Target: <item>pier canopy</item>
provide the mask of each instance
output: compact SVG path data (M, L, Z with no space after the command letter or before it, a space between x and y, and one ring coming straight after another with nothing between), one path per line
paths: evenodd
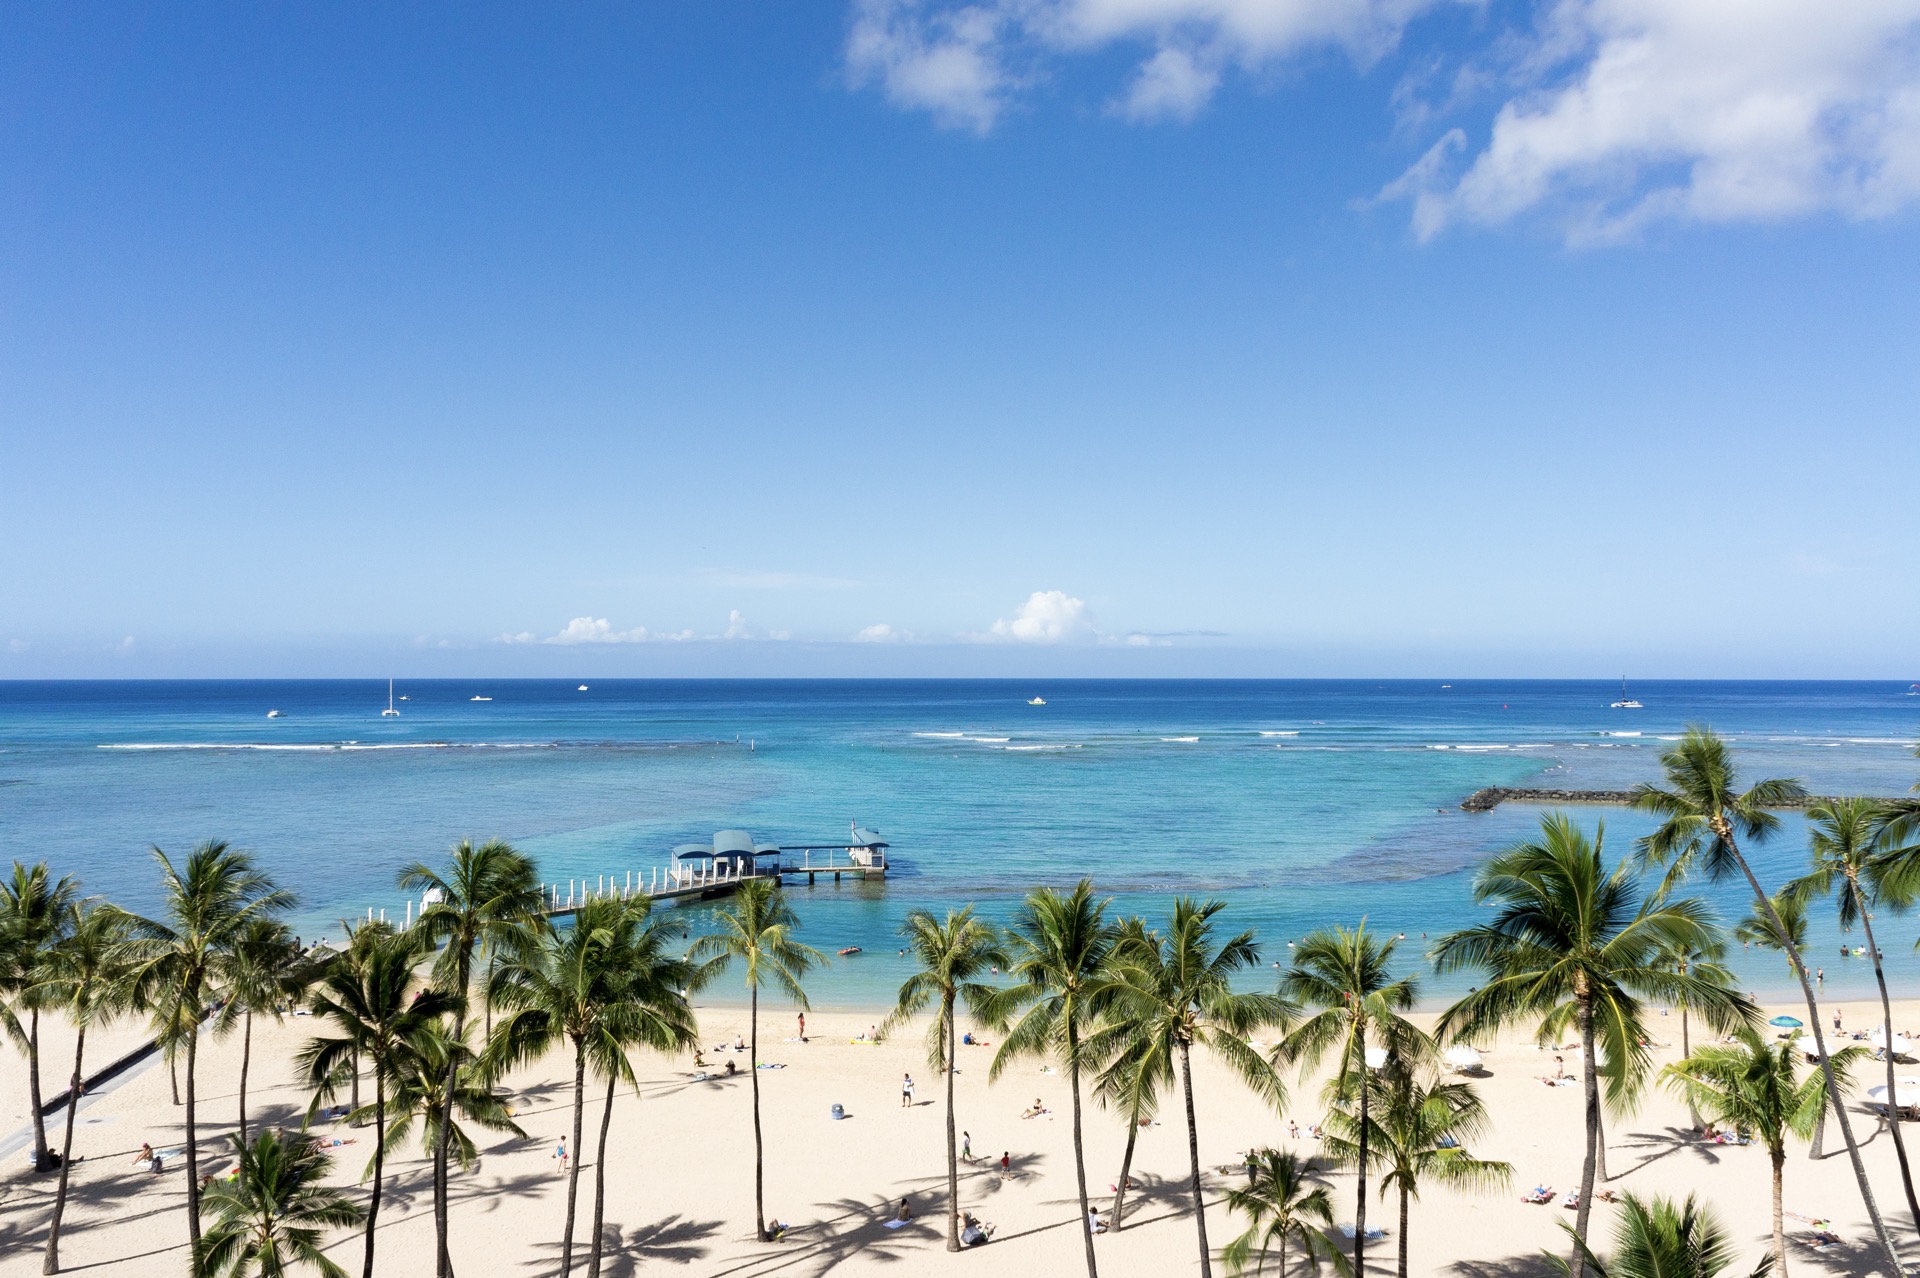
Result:
M867 828L857 828L852 831L852 843L848 846L867 848L885 848L890 845L880 836L878 831Z
M770 843L757 843L748 831L736 829L718 831L710 844L682 844L673 849L676 860L718 862L751 865L760 857L777 856L780 850L778 846Z

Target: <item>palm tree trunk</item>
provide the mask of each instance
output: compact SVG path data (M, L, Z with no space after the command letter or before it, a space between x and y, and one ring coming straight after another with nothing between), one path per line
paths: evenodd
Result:
M1365 1225L1369 1123L1369 1093L1363 1036L1360 1040L1361 1069L1359 1105L1357 1181L1358 1185L1354 1245L1354 1278L1365 1278Z
M757 1064L757 985L750 990L750 1075L754 1132L756 1237L762 1242L770 1241L765 1221L764 1204L764 1155Z
M247 1115L246 1092L250 1061L252 1012L250 1008L244 1015L243 1032L243 1052L239 1077L238 1098L238 1131L243 1144L247 1137Z
M1682 1031L1682 1059L1691 1058L1690 1046L1688 1012L1687 1006L1682 1002L1680 1009L1682 1013L1681 1021ZM1691 1125L1696 1131L1703 1126L1699 1112L1689 1092L1687 1102Z
M1192 1180L1192 1194L1197 1226L1200 1261L1201 1278L1211 1278L1211 1263L1206 1226L1197 1138L1197 1128L1191 1079L1190 1044L1182 1040L1180 1044L1181 1063Z
M1094 1250L1090 1208L1085 1172L1078 1036L1070 1022L1067 1037L1068 1060L1073 1110L1073 1140L1079 1204L1088 1278L1097 1278L1097 1264Z
M360 1090L361 1058L357 1044L352 1053L352 1072L350 1102L350 1111L354 1113L358 1112L360 1108ZM361 1125L361 1121L356 1118L352 1124L356 1127Z
M384 1145L386 1130L384 1103L384 1078L376 1076L375 1113L376 1141L373 1158L373 1183L366 1223L363 1271L363 1278L374 1278L376 1224L382 1198L384 1171Z
M58 1249L61 1226L68 1192L70 1167L73 1160L73 1135L83 1073L83 1059L86 1028L84 1021L78 1026L74 1067L68 1094L61 1165L43 1265L43 1274L57 1274L60 1269Z
M1111 1214L1110 1228L1116 1232L1121 1229L1124 1204L1129 1185L1130 1169L1139 1128L1139 1118L1130 1113L1128 1135L1124 1151L1114 1203Z
M1786 1278L1787 1266L1783 1219L1783 1176L1785 1160L1784 1147L1770 1151L1772 1176L1771 1211L1773 1263L1773 1278Z
M178 1108L182 1103L178 1079L177 1056L174 1051L169 1050L166 1055L170 1081L172 1104Z
M48 1166L48 1149L40 1079L38 1041L38 1008L30 1011L30 1027L28 1041L30 1099L34 1136L33 1170L42 1173Z
M457 1091L458 1046L463 1040L467 991L464 979L454 1020L453 1041L456 1049L450 1051L441 1106L440 1123L434 1155L433 1188L435 1218L437 1278L453 1278L449 1241L450 1190L449 1171L454 1099Z
M566 1172L568 1179L564 1230L563 1231L560 1278L566 1278L570 1272L576 1207L577 1181L582 1146L585 1069L585 1053L583 1044L576 1044L575 1092L573 1110L572 1141L573 1156Z
M1287 1236L1283 1233L1280 1240L1279 1255L1279 1278L1286 1278L1288 1258L1287 1254L1288 1246ZM1259 1267L1256 1266L1256 1278L1259 1278Z
M615 1096L616 1079L610 1074L607 1081L607 1092L597 1145L596 1159L595 1196L589 1266L589 1278L600 1278L603 1248L606 1148Z
M1410 1202L1409 1192L1403 1183L1400 1189L1399 1200L1399 1236L1398 1240L1399 1278L1408 1278Z
M1604 1103L1595 1119L1595 1170L1597 1181L1603 1183L1611 1179L1607 1169L1606 1152L1607 1144L1605 1130Z
M1892 1103L1897 1094L1894 1055L1891 1045L1893 1036L1890 1000L1881 957L1875 942L1865 901L1859 901L1859 910L1869 953L1872 957L1883 1010L1884 1031L1888 1047L1885 1055L1889 1124L1909 1211L1917 1229L1920 1229L1920 1202L1916 1198L1911 1169L1900 1126L1899 1108Z
M1895 1274L1904 1272L1899 1255L1877 1205L1825 1045L1820 1023L1817 1001L1800 954L1773 905L1735 842L1730 824L1722 816L1714 824L1714 830L1739 866L1768 922L1782 943L1802 989L1816 1045L1828 1100L1847 1148L1859 1191L1879 1242Z
M188 1184L188 1219L191 1254L197 1255L201 1240L200 1197L196 1135L196 1072L198 1032L199 1026L197 1022L189 1029L186 1046L185 1095L185 1142ZM193 1006L199 1007L198 997L193 1000Z
M962 1249L959 1239L959 1221L954 1069L955 1064L954 995L950 990L944 994L941 1056L946 1077L946 1130L948 1185L948 1233L947 1250L954 1253Z
M1592 1197L1597 1168L1598 1147L1601 1138L1599 1086L1596 1069L1591 1003L1583 993L1579 998L1578 1015L1582 1045L1586 1144L1575 1226L1575 1236L1582 1244L1587 1240ZM1585 1278L1585 1248L1576 1247L1572 1262L1575 1278Z

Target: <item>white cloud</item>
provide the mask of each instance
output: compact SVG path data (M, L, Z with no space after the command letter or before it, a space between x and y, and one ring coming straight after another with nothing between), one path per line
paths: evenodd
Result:
M544 638L538 637L532 632L521 632L501 635L499 641L508 644L535 644L565 645L642 643L654 639L673 637L652 634L643 626L626 631L615 630L609 620L583 616L572 619L559 633Z
M913 638L912 632L885 623L878 623L864 628L852 636L852 643L883 643L904 642Z
M1424 238L1460 223L1496 225L1539 210L1559 219L1570 242L1619 240L1661 220L1715 223L1770 221L1826 213L1861 219L1885 216L1920 201L1920 0L1561 0L1522 49L1513 66L1514 94L1499 110L1485 144L1462 169L1445 161L1458 143L1445 139L1381 194L1412 199L1415 231Z
M29 641L17 638L9 639L8 648L11 653L18 654L26 652L31 646Z
M993 127L1018 90L1038 79L1048 57L1093 53L1118 44L1141 45L1147 50L1118 109L1129 119L1191 118L1212 96L1228 63L1254 68L1311 46L1341 47L1365 64L1393 46L1407 20L1445 0L857 0L847 48L849 74L856 85L876 83L894 105L931 112L940 123L984 133Z
M748 624L744 615L739 609L730 610L728 625L723 637L727 639L745 639L754 637L753 631Z
M1028 643L1051 644L1089 640L1098 635L1085 601L1058 590L1033 592L1011 620L1002 619L995 622L990 630L991 637Z

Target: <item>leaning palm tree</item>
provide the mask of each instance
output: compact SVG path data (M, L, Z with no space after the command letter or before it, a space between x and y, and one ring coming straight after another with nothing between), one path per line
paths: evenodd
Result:
M753 877L742 882L727 905L715 913L721 931L696 938L690 957L701 963L688 987L694 989L709 982L737 960L743 966L750 1007L749 1047L755 1151L755 1193L756 1237L763 1242L772 1240L764 1219L764 1153L760 1109L757 1024L758 996L763 985L779 990L804 1011L808 1006L802 978L825 962L824 955L792 938L800 923L775 877Z
M1680 1206L1665 1198L1644 1199L1630 1193L1622 1196L1613 1252L1602 1260L1575 1231L1562 1224L1571 1237L1581 1266L1601 1278L1715 1278L1734 1264L1735 1250L1731 1240L1713 1212L1690 1194ZM1576 1273L1576 1267L1555 1254L1546 1258L1563 1273ZM1770 1256L1756 1266L1749 1278L1764 1278L1773 1266Z
M1085 1169L1081 1076L1090 1059L1084 1041L1113 985L1109 962L1119 934L1106 918L1108 902L1095 899L1091 880L1083 879L1066 895L1047 887L1031 890L1017 911L1009 933L1012 986L994 992L983 1004L983 1013L1005 1032L988 1073L992 1082L1015 1060L1052 1055L1067 1068L1073 1111L1072 1136L1082 1232L1089 1278L1098 1278Z
M1378 940L1363 920L1357 928L1338 927L1314 931L1297 945L1290 968L1280 977L1280 994L1295 1003L1319 1009L1285 1036L1273 1051L1274 1062L1297 1063L1303 1071L1312 1069L1331 1051L1336 1059L1327 1090L1333 1099L1352 1097L1359 1110L1356 1147L1358 1176L1353 1270L1364 1277L1370 1094L1361 1082L1380 1059L1368 1060L1370 1049L1407 1069L1431 1056L1432 1042L1403 1016L1414 1006L1418 987L1416 977L1395 977L1391 968L1396 939Z
M1095 1084L1095 1096L1102 1106L1116 1110L1127 1122L1127 1134L1108 1223L1115 1233L1124 1227L1124 1211L1138 1134L1157 1114L1161 1093L1173 1085L1176 1069L1170 1043L1147 1034L1131 1040L1116 1034L1106 1034L1100 1044L1113 1052L1112 1059L1104 1062ZM1131 945L1150 945L1148 926L1139 916L1128 916L1117 924L1116 954ZM1089 1058L1100 1060L1100 1052L1092 1051Z
M1821 1058L1829 1104L1845 1141L1858 1189L1883 1252L1896 1273L1903 1267L1877 1203L1833 1072L1828 1065L1816 999L1809 972L1771 900L1740 849L1740 839L1762 841L1780 827L1772 808L1804 801L1807 793L1798 780L1764 779L1742 791L1726 742L1708 728L1690 725L1680 742L1661 756L1666 786L1644 785L1635 788L1633 806L1663 818L1655 832L1639 841L1641 855L1650 862L1667 867L1668 884L1693 871L1719 880L1737 874L1747 883L1759 911L1769 916L1802 989L1816 1050Z
M1310 1272L1317 1272L1323 1260L1344 1275L1351 1268L1331 1232L1333 1217L1330 1189L1315 1176L1312 1162L1299 1159L1294 1153L1265 1148L1248 1154L1249 1183L1228 1191L1226 1200L1229 1211L1248 1218L1248 1228L1224 1248L1221 1256L1228 1274L1234 1278L1247 1272L1250 1260L1256 1278L1262 1273L1269 1254L1277 1251L1278 1278L1287 1277L1290 1250L1297 1245Z
M0 883L0 1028L26 1054L33 1136L32 1165L36 1172L45 1171L50 1164L41 1089L39 1050L39 1014L45 999L40 988L54 949L72 926L79 889L77 881L68 875L54 880L44 862L29 866L16 860L10 878ZM26 1013L24 1026L19 1015Z
M468 839L453 846L446 866L438 871L420 862L403 869L398 879L402 889L422 892L422 907L416 925L442 949L435 969L439 988L456 998L452 1038L463 1041L476 950L519 952L527 944L529 921L539 917L542 905L533 862L504 841L492 840L477 846ZM444 1143L434 1151L433 1170L437 1278L453 1278L448 1236L448 1166L451 1114L445 1114L437 1128ZM449 1105L460 1089L458 1079L449 1078L442 1094ZM448 1056L448 1069L457 1069L462 1058L456 1053Z
M948 1188L948 1251L961 1251L954 1083L956 1046L956 1007L961 1002L978 1011L991 990L979 977L1009 961L997 929L974 915L971 907L949 912L943 921L924 909L911 910L900 928L918 968L899 989L895 1008L882 1029L886 1034L938 1001L938 1012L927 1036L928 1062L946 1078L946 1132Z
M1697 899L1643 898L1638 878L1628 863L1607 871L1602 864L1603 828L1591 841L1565 815L1543 817L1541 837L1500 854L1483 866L1475 882L1474 897L1497 908L1493 920L1440 938L1432 952L1439 972L1482 971L1486 982L1445 1012L1437 1028L1444 1037L1470 1039L1515 1023L1537 1022L1540 1043L1557 1042L1570 1027L1579 1033L1584 1079L1586 1144L1574 1235L1585 1241L1596 1175L1605 1175L1599 1078L1605 1073L1608 1100L1618 1109L1633 1104L1650 1068L1643 1000L1684 1001L1722 1033L1757 1016L1750 1000L1694 970L1682 974L1658 964L1657 954L1683 946L1706 951L1713 946L1711 915ZM1607 1064L1600 1066L1598 1048L1604 1048Z
M298 1135L285 1139L269 1129L250 1143L232 1137L238 1175L209 1188L205 1199L215 1221L194 1247L195 1273L215 1278L280 1278L299 1267L312 1268L328 1278L344 1278L344 1271L323 1253L321 1243L325 1230L359 1224L362 1213L342 1192L323 1185L332 1161L311 1139Z
M242 1034L242 1053L238 1089L238 1135L243 1142L247 1140L247 1086L250 1070L253 1023L256 1013L280 1018L282 1007L298 999L313 979L313 970L294 941L292 932L281 920L263 917L250 920L233 945L223 984L225 1001L214 1021L216 1033L225 1034L238 1024Z
M162 874L163 912L156 918L123 915L135 968L130 975L135 1007L155 1012L168 1030L183 1039L185 1063L185 1137L189 1240L197 1250L201 1239L200 1195L197 1148L196 1073L199 1026L208 1005L221 991L236 950L257 920L272 918L294 904L291 894L275 887L270 877L255 867L250 856L221 841L207 841L194 848L179 868L157 846L152 852Z
M362 1059L372 1065L375 1096L372 1113L375 1130L374 1150L367 1173L372 1182L364 1240L363 1278L373 1278L376 1232L384 1188L384 1168L388 1127L388 1100L401 1073L403 1056L420 1051L420 1042L451 1009L452 998L437 989L413 990L415 971L426 955L425 938L415 931L369 934L329 963L309 999L313 1021L337 1032L312 1038L296 1057L296 1063L315 1093L309 1114L336 1096L343 1081L357 1082Z
M1788 885L1783 894L1805 901L1832 891L1842 931L1861 925L1872 961L1883 1012L1883 1031L1889 1044L1893 1035L1890 997L1881 953L1872 925L1875 907L1901 911L1909 907L1920 884L1920 842L1910 844L1898 837L1898 814L1880 801L1860 798L1844 798L1813 804L1808 811L1811 868L1808 874ZM1920 1209L1897 1109L1889 1109L1889 1126L1911 1219L1920 1229ZM1890 1097L1896 1089L1894 1052L1885 1053L1886 1084Z
M1485 1133L1489 1125L1486 1110L1470 1083L1445 1081L1422 1085L1418 1071L1395 1066L1381 1069L1363 1085L1372 1094L1367 1133L1371 1159L1380 1173L1380 1196L1397 1190L1399 1211L1398 1275L1409 1278L1410 1205L1424 1184L1437 1184L1458 1190L1483 1191L1503 1187L1511 1177L1511 1166L1505 1162L1476 1158L1465 1145ZM1360 1129L1355 1107L1336 1108L1328 1117L1325 1149L1337 1162L1358 1166Z
M74 921L49 955L40 993L46 1006L59 1009L76 1031L74 1061L67 1097L62 1155L43 1264L45 1275L60 1271L59 1242L68 1193L74 1129L84 1074L84 1055L88 1030L123 1012L129 1000L128 971L119 915L84 901L77 906Z
M1248 1043L1249 1036L1262 1028L1287 1025L1295 1009L1279 995L1233 989L1235 974L1258 967L1260 952L1250 930L1220 941L1214 935L1214 920L1226 903L1177 898L1165 932L1130 930L1112 956L1113 983L1105 1026L1089 1040L1089 1053L1096 1059L1142 1055L1171 1058L1178 1066L1184 1097L1193 1201L1202 1276L1211 1276L1211 1249L1208 1243L1191 1070L1192 1050L1200 1046L1222 1061L1260 1098L1276 1108L1285 1103L1285 1088L1272 1064ZM1108 1050L1103 1040L1114 1043L1117 1050Z
M1772 1171L1772 1240L1774 1269L1783 1277L1787 1270L1783 1209L1783 1188L1787 1134L1810 1139L1825 1105L1824 1082L1817 1072L1799 1078L1800 1035L1796 1032L1777 1044L1769 1044L1754 1028L1742 1026L1736 1031L1737 1041L1730 1046L1709 1045L1661 1072L1668 1085L1715 1121L1759 1138L1768 1150ZM1861 1047L1851 1046L1836 1052L1832 1067L1845 1083L1852 1065L1868 1053Z

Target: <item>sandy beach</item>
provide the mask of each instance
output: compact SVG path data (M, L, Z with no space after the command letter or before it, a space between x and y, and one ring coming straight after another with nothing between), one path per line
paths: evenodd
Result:
M914 1030L878 1045L850 1042L882 1017L878 1010L814 1011L802 1044L790 1007L762 1012L763 1094L768 1213L795 1226L780 1243L754 1241L748 1076L694 1082L690 1058L637 1057L642 1094L617 1100L606 1166L611 1275L664 1271L723 1276L895 1273L1073 1273L1081 1267L1065 1075L1024 1062L988 1085L989 1048L962 1047L956 1084L958 1119L977 1157L961 1169L962 1204L996 1227L991 1245L953 1255L944 1250L943 1095ZM1541 1249L1563 1249L1561 1194L1577 1185L1580 1167L1580 1088L1545 1086L1553 1054L1512 1036L1485 1052L1486 1075L1476 1079L1494 1124L1475 1152L1514 1165L1510 1188L1481 1196L1430 1189L1411 1211L1413 1271L1489 1278L1542 1273ZM82 1106L74 1143L80 1156L62 1249L67 1269L99 1275L175 1273L186 1259L183 1172L150 1173L132 1163L141 1142L176 1149L183 1125L158 1064ZM525 1137L483 1140L479 1166L454 1178L453 1250L459 1273L539 1273L554 1265L566 1185L553 1153L571 1125L570 1062L555 1056L507 1080ZM1711 1145L1689 1132L1684 1105L1654 1089L1636 1115L1609 1121L1607 1154L1615 1191L1704 1196L1726 1220L1749 1268L1765 1251L1769 1168L1762 1148ZM1171 1103L1158 1123L1140 1135L1126 1227L1096 1240L1103 1273L1147 1275L1195 1272L1197 1244L1187 1205L1185 1132ZM1258 1144L1314 1152L1309 1126L1322 1118L1317 1080L1293 1081L1284 1111L1269 1112L1211 1061L1199 1064L1195 1092L1214 1246L1240 1230L1220 1202L1241 1151ZM1839 1136L1829 1131L1828 1157L1813 1162L1799 1146L1787 1166L1786 1209L1831 1220L1844 1245L1815 1253L1795 1228L1792 1263L1801 1273L1881 1273ZM432 1272L429 1163L415 1148L392 1162L378 1250L381 1274ZM0 1275L38 1273L54 1177L33 1177L15 1152L0 1183ZM300 1017L257 1025L250 1099L252 1122L298 1124L308 1096L292 1084L289 1062L313 1023ZM201 1053L203 1145L217 1169L235 1118L238 1037L208 1042ZM1890 1141L1879 1121L1854 1104L1855 1121L1885 1214L1911 1244ZM1126 1131L1110 1112L1088 1109L1089 1185L1108 1206ZM353 1184L370 1152L370 1130L321 1124L321 1134L341 1140L335 1180ZM747 1029L744 1007L700 1006L703 1042L729 1045ZM1373 1200L1368 1225L1387 1227L1368 1259L1390 1269L1397 1240L1397 1204ZM11 1107L25 1083L21 1057L0 1057L0 1085ZM1661 1064L1678 1058L1679 1019L1655 1015ZM1339 1221L1352 1221L1353 1176L1331 1170ZM357 1274L361 1239L355 1232L334 1239L329 1254ZM578 1257L591 1204L591 1161L582 1167ZM1868 1003L1838 1004L1849 1030L1872 1024ZM894 1231L882 1226L905 1195L920 1218ZM1520 1195L1540 1183L1555 1188L1555 1205L1526 1205ZM1596 1203L1596 1241L1605 1246L1613 1208ZM585 1116L589 1150L601 1110L590 1095ZM901 1106L901 1077L913 1074L917 1101ZM1920 1004L1900 1004L1895 1020L1911 1024ZM714 1067L746 1055L708 1052ZM1037 1098L1049 1112L1021 1118Z

